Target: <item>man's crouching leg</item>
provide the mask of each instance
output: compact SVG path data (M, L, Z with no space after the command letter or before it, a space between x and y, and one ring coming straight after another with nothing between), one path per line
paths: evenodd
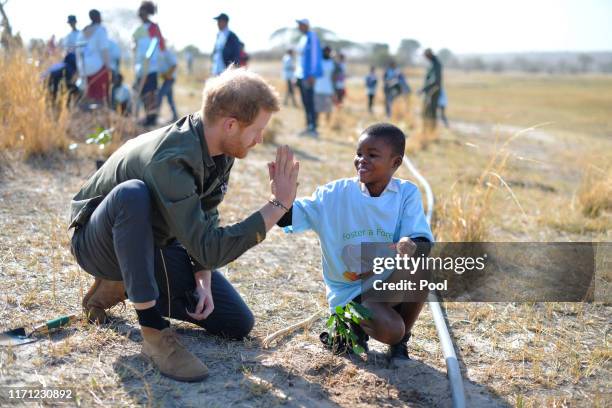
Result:
M211 290L214 303L214 310L206 319L198 321L191 318L186 312L189 307L186 297L186 292L193 292L195 288L194 272L188 254L180 244L176 243L155 252L155 265L157 281L160 289L159 308L163 315L195 324L205 329L208 333L231 339L242 339L248 336L254 325L255 321L253 314L240 295L228 280L217 270L212 270L211 281Z
M143 353L165 376L182 381L199 381L208 375L208 368L180 343L176 334L161 315L156 304L159 294L154 271L154 243L151 219L151 201L148 188L145 183L139 180L130 180L116 186L95 210L87 224L77 231L73 240L73 248L78 262L84 269L97 278L93 286L88 292L83 302L88 313L96 308L92 306L92 300L104 298L105 302L101 307L103 313L109 297L114 298L119 291L119 281L123 281L127 296L134 305L142 331L143 341ZM106 296L108 292L112 292L112 296Z

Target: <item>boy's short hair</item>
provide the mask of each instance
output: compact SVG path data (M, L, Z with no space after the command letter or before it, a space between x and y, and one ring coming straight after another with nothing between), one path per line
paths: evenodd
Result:
M204 87L202 110L203 116L207 123L212 124L222 117L233 117L244 126L252 124L259 113L262 109L269 112L277 112L280 108L278 92L259 75L242 68L236 68L231 64L227 69L218 76L208 79Z
M366 134L372 137L381 138L392 148L393 153L403 158L405 151L405 143L406 137L403 131L397 127L389 123L377 123L370 126L363 131L362 134Z

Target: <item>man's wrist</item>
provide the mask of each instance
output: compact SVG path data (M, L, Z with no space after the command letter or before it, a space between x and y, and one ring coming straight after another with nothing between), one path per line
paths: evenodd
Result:
M284 204L279 200L275 198L271 198L269 201L269 203L278 208L282 209L285 213L289 212L289 207Z

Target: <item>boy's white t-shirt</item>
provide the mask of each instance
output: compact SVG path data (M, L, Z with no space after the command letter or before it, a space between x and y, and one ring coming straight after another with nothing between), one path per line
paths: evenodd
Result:
M293 205L292 226L284 229L288 232L301 232L311 229L317 233L321 242L323 278L326 285L328 305L332 311L338 305L343 306L361 293L359 257L361 243L396 242L403 237L423 237L433 242L433 236L425 217L420 192L416 185L408 181L393 177L380 197L371 197L366 188L356 177L337 180L317 188L311 197L296 200Z

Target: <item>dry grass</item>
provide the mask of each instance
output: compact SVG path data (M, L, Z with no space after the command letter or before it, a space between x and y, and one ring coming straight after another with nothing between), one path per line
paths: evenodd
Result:
M273 117L267 127L265 128L263 136L263 143L268 144L275 144L276 138L282 127L282 123L278 117Z
M0 55L0 94L2 98L0 105L0 148L22 149L26 157L46 154L58 150L63 151L68 147L68 141L66 135L69 113L65 103L58 102L56 107L51 106L49 95L44 82L40 78L43 68L21 51L16 51L8 55Z
M499 189L511 196L523 215L525 214L513 191L504 179L504 173L511 155L508 145L518 134L506 140L501 146L495 148L486 166L482 171L471 189L464 191L460 191L458 181L451 186L446 196L440 198L435 213L434 230L437 240L448 242L486 242L489 238L489 224L493 210L492 205L493 196Z
M595 218L599 216L604 212L608 212L612 210L612 168L608 162L608 168L603 169L590 165L585 172L578 194L578 199L582 208L582 212L586 217Z
M325 307L324 290L320 274L320 250L314 233L288 236L274 228L263 242L232 263L223 271L252 309L257 321L251 339L240 343L215 338L186 324L176 324L183 329L182 337L187 346L208 364L212 376L201 384L181 384L162 377L139 358L140 337L134 313L116 308L110 313L118 319L108 327L77 325L34 345L0 351L0 385L46 382L49 386L69 384L75 388L83 406L334 406L450 406L445 369L431 315L425 309L414 328L410 348L413 359L410 366L396 370L387 366L381 344L371 340L372 351L363 359L345 359L328 354L318 343L318 332L324 329L322 318L309 329L284 338L267 351L259 347L262 338ZM450 324L464 368L468 406L519 406L524 407L609 406L611 363L609 338L610 306L600 304L528 303L446 303ZM527 137L520 143L496 146L490 132L479 134L449 132L410 157L432 185L439 201L449 201L448 212L436 227L437 233L462 239L482 233L490 240L604 240L611 224L601 214L597 219L603 229L568 232L568 215L576 213L576 224L586 219L570 204L580 184L578 156L584 153L579 146L600 151L611 146L604 141L599 145L579 139L545 144ZM18 163L0 186L0 329L7 329L79 310L79 302L91 278L77 267L68 250L65 214L71 197L93 169L93 162L76 149L73 160L49 170ZM293 146L301 163L299 196L309 196L316 187L333 179L355 175L352 163L357 132L372 122L384 119L380 111L371 116L365 113L365 96L353 89L341 114L340 129L323 126L318 139L295 136L303 124L303 113L295 109L282 109L274 142ZM268 187L266 164L274 155L274 146L267 144L252 150L247 159L236 161L227 195L221 206L222 224L231 224L244 218L264 204ZM73 138L82 143L87 133L107 119L91 117L75 124L83 127ZM506 179L527 214L518 211L515 200L496 174ZM515 161L517 154L538 153L537 160ZM559 226L539 221L551 212ZM201 82L183 91L198 94ZM469 228L451 222L462 217ZM444 200L456 193L460 201ZM404 168L397 176L410 178ZM481 225L474 224L479 216L484 219Z

